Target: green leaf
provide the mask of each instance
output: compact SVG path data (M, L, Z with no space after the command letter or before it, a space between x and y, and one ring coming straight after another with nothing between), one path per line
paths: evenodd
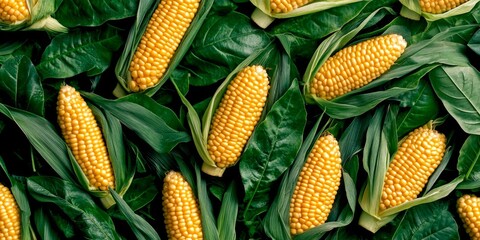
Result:
M44 95L43 88L41 84L41 80L34 66L28 57L21 56L13 57L6 61L0 68L0 98L2 102L11 106L31 112L41 116L43 116L45 111L44 108Z
M235 228L237 219L238 210L239 202L238 203L237 186L234 180L229 185L223 196L221 205L219 215L217 219L217 223L219 234L219 239L226 240L233 240L237 239L237 236Z
M400 106L406 108L406 109L400 112L397 117L397 135L402 136L408 132L422 125L435 118L439 111L440 107L439 103L431 86L428 81L420 81L420 82L416 89L405 93L399 96L398 99L400 102Z
M244 201L246 205L243 213L247 226L254 223L255 218L268 210L268 206L272 199L270 194L272 186L276 181L293 162L302 142L303 134L306 122L306 112L297 81L294 81L286 93L274 104L272 108L267 114L265 120L259 123L251 137L247 146L240 160L239 168L245 192Z
M135 15L138 5L139 0L102 1L82 0L78 1L70 0L63 0L55 13L54 17L65 26L71 28L81 26L99 26L110 20L117 20L127 18Z
M173 111L161 105L154 102L150 97L139 94L131 94L122 98L114 100L106 99L98 95L90 93L82 93L85 97L104 109L121 121L125 126L133 131L153 148L160 153L166 153L173 149L178 144L182 142L187 142L191 140L187 132L185 132L178 119Z
M75 29L68 33L57 35L45 49L40 62L37 66L37 70L43 79L50 78L67 78L77 75L81 73L85 73L89 76L97 75L105 71L111 64L113 52L117 51L124 42L120 35L120 29L107 25L100 28L94 28L86 30Z
M476 90L480 84L480 72L473 67L469 66L443 66L433 70L429 75L430 80L437 96L439 97L446 109L458 123L465 133L480 135L480 92Z
M475 188L480 187L480 150L480 135L470 135L465 141L462 146L459 153L458 159L457 168L460 174L465 176L464 182L460 184L459 188L465 189L466 188L471 189Z
M154 240L156 239L161 240L158 234L152 226L144 219L135 213L129 206L121 197L118 193L111 189L109 189L111 194L115 200L116 204L122 213L125 217L127 222L131 228L135 235L137 239L142 240Z
M478 30L472 37L469 41L468 43L468 47L472 50L478 55L480 56L480 30Z
M458 231L458 225L457 225L454 217L448 208L448 202L444 201L439 201L422 205L409 209L396 228L395 232L389 232L389 239L395 240L408 239L453 239L460 239Z
M10 40L6 41L2 41L0 44L0 65L7 61L10 58L18 56L26 56L31 58L33 54L34 50L38 50L41 47L38 43L25 38L21 35L17 36L9 36Z
M155 178L152 176L146 176L148 177L137 178L133 180L128 190L123 197L124 200L128 205L134 211L138 210L145 206L149 203L157 196L159 191L155 184Z
M191 72L190 84L196 86L203 86L210 85L226 77L242 61L256 51L265 47L269 44L271 40L267 33L253 26L249 18L241 13L236 12L232 12L224 16L213 15L206 19L204 23L199 30L198 35L193 42L190 49L181 62L181 66L187 69Z
M36 209L33 215L34 218L34 222L39 235L37 236L41 239L43 239L60 240L61 238L54 226L55 226L47 212L44 207L41 207Z
M116 231L112 220L108 214L97 206L89 194L85 192L69 181L65 181L55 177L45 176L32 176L27 179L27 183L29 194L36 200L43 203L52 203L56 205L68 216L70 220L74 222L85 238L90 239L120 239Z

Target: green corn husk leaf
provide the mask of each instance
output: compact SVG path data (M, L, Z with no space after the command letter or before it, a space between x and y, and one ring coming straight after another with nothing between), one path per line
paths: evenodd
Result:
M464 179L463 175L459 176L445 184L432 188L445 168L452 154L452 150L449 146L446 150L441 163L430 177L425 187L422 195L413 200L404 203L381 212L378 211L383 188L383 184L386 173L396 148L391 148L393 144L397 145L395 119L396 112L390 107L386 109L382 106L376 110L371 122L368 127L365 144L363 158L363 165L368 177L359 194L359 201L362 211L358 224L373 233L375 233L382 227L390 222L401 212L418 205L435 201L443 198L449 195Z
M470 12L480 0L470 0L446 12L438 14L427 13L422 11L420 5L419 0L399 0L402 4L402 8L400 12L403 17L409 18L414 20L418 20L422 17L431 22L437 20Z
M121 97L131 92L128 87L128 82L130 78L129 66L131 62L140 41L151 17L157 6L160 1L158 0L140 0L135 21L128 35L125 47L115 67L115 72L118 82L117 86L113 92L116 97ZM202 24L206 18L213 4L214 0L202 0L195 16L185 34L175 53L170 61L169 66L157 84L153 87L143 91L146 95L153 96L167 80L173 71L186 53Z
M58 1L42 0L26 0L28 9L31 17L26 19L22 21L18 21L14 23L8 23L0 21L0 30L3 31L33 30L42 30L52 32L54 33L67 32L69 28L67 28L61 24L55 19L50 16L55 13L57 6L58 8L59 3Z
M238 212L239 203L237 191L237 185L235 181L231 181L223 195L222 202L217 220L217 223L219 235L219 239L226 240L233 240L237 239L237 235L235 229Z
M256 24L262 28L268 27L275 19L288 18L296 17L313 13L326 10L332 8L341 6L357 2L364 1L362 0L316 0L312 2L286 13L276 13L272 12L270 4L270 0L250 0L251 3L257 7L252 14L251 18Z
M241 63L228 75L217 89L209 103L201 119L193 106L189 103L188 99L184 96L174 81L172 81L182 102L187 108L187 120L191 130L194 143L198 152L204 163L201 170L213 176L221 176L225 170L225 168L218 168L210 156L207 149L207 142L211 124L215 111L218 107L223 96L227 89L230 82L236 75L240 71L245 67L257 64L266 68L270 79L271 79L270 84L271 87L268 94L266 107L265 107L259 122L256 124L260 123L268 110L267 108L272 105L276 98L280 97L279 91L285 90L285 85L280 82L272 81L272 76L279 73L270 73L278 70L276 66L271 63L275 61L272 59L278 57L275 51L275 45L272 41L267 47L252 54ZM248 141L244 148L244 149L248 146ZM269 66L273 66L270 70Z
M28 199L26 193L26 186L24 181L20 178L15 177L10 175L4 161L0 155L0 168L2 169L10 183L11 187L10 188L11 192L14 197L20 211L21 225L21 240L28 240L35 239L35 235L31 230L31 226L30 219L31 213L29 204Z
M331 100L326 100L312 95L309 91L310 83L318 70L329 57L336 51L340 50L348 44L382 9L379 9L370 15L356 27L352 29L347 26L343 29L333 34L321 43L310 60L303 78L304 84L304 92L307 103L316 104L334 118L343 119L359 115L373 108L383 101L416 88L421 77L426 74L440 64L459 65L468 65L469 61L466 55L466 48L464 44L457 43L446 41L451 37L466 31L477 28L477 25L466 25L448 28L449 29L435 35L431 38L420 41L407 46L404 52L392 67L386 72L376 79L364 86ZM448 49L453 50L447 54ZM390 80L394 83L389 84ZM392 11L387 8L386 11ZM386 89L380 88L386 86Z

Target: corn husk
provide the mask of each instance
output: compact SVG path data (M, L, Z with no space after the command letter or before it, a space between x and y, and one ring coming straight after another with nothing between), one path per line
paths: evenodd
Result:
M403 4L400 14L405 17L415 20L419 20L422 17L431 22L434 21L445 18L458 15L467 13L471 11L480 0L470 0L460 5L455 8L443 13L439 14L434 14L421 11L419 0L399 0Z
M252 20L259 26L263 28L267 27L276 19L289 18L296 17L313 13L348 4L363 1L361 0L317 0L293 10L287 13L272 13L270 4L270 0L250 0L251 3L257 7L252 14Z
M30 18L12 23L7 23L0 21L0 31L16 31L20 30L24 31L29 30L42 30L52 32L67 32L68 29L51 16L56 10L55 1L43 0L26 0L28 9L30 14Z

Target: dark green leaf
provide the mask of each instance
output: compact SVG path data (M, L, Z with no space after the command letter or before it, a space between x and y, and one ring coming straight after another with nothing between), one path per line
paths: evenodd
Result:
M84 72L89 76L97 75L103 72L110 66L112 58L113 52L117 51L123 43L120 33L120 29L107 25L100 28L94 28L86 30L75 29L68 33L57 35L46 48L43 54L40 62L37 66L37 70L43 79L50 78L68 78Z
M34 222L39 235L37 236L41 239L43 239L60 240L61 238L54 226L55 226L45 208L41 207L35 211L33 215L34 217Z
M480 72L471 66L443 66L433 70L429 75L433 88L447 110L466 133L480 135L480 93L477 89L480 84Z
M148 177L137 178L133 180L128 190L123 197L123 198L133 211L138 210L146 205L152 201L158 194L158 190L155 184L155 178L152 176L146 176Z
M306 122L306 112L297 81L294 81L287 92L274 104L272 108L267 114L265 120L260 123L256 128L250 139L246 149L240 160L240 172L245 192L245 196L243 200L246 204L243 214L247 225L255 219L259 215L267 211L271 198L271 188L273 184L293 162L302 142L303 132Z
M54 17L63 25L70 28L81 26L99 26L110 20L117 20L127 18L135 15L137 10L139 0L130 0L108 1L80 0L63 0L55 13Z
M469 41L468 43L468 47L472 50L478 55L480 56L480 30L478 30L472 37Z
M18 108L43 116L44 112L44 94L40 78L34 66L28 57L21 56L12 57L3 64L0 69L0 98L2 102L14 107Z
M473 188L480 187L480 136L478 135L470 135L466 140L462 146L459 154L457 166L459 173L465 175L465 179L463 183L459 187L464 188L466 187L460 187L463 185L471 186L468 188Z
M222 240L235 240L237 235L235 228L237 219L238 209L238 204L237 187L235 181L232 181L229 185L227 189L222 198L222 203L217 221L218 228L219 234L219 238Z
M59 179L59 178L43 176L35 176L27 178L27 183L29 194L36 200L43 203L52 203L56 205L75 223L79 230L83 233L85 238L90 239L119 239L119 238L112 220L108 214L97 206L89 194L70 182Z
M247 57L256 51L265 47L270 41L270 37L264 31L254 27L248 17L238 12L232 12L224 16L213 15L206 19L199 31L197 36L193 42L188 53L185 56L181 63L183 67L189 69L192 75L190 81L191 84L197 86L203 86L212 84L225 77L241 62Z
M27 39L17 37L9 36L9 38L13 38L9 41L5 41L0 43L0 65L2 64L10 58L17 56L24 56L31 57L35 49L36 49L40 48L39 44L35 42L31 41Z
M400 102L400 107L405 107L408 109L401 110L397 117L397 135L402 136L408 132L426 123L430 120L434 119L438 113L439 109L439 104L431 86L428 81L420 81L420 82L417 88L413 90L399 96L398 99Z

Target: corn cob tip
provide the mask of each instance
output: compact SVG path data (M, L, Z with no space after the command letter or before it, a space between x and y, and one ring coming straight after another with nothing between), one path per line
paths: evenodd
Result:
M346 47L327 59L317 72L310 82L309 90L312 95L326 100L330 100L345 94L366 85L386 72L395 62L405 50L407 43L401 35L395 34L388 34L369 39L354 45Z
M457 211L459 216L462 221L464 228L472 240L476 240L480 239L480 223L478 219L480 215L480 198L472 194L465 194L457 199Z
M207 148L210 158L214 161L217 168L225 168L236 164L246 144L253 132L262 114L267 97L269 88L269 80L267 72L263 66L257 65L252 65L244 68L230 81L217 109L215 111L210 128L207 143Z
M430 121L429 123L412 131L401 141L397 151L394 155L386 173L379 208L380 212L389 208L394 207L411 200L415 199L423 189L432 173L433 173L442 160L446 149L446 139L445 135L433 129Z
M434 14L440 14L446 12L455 8L468 1L469 0L419 0L420 7L423 13L424 12Z
M109 187L114 188L114 177L113 170L101 129L98 125L93 113L85 101L77 90L66 84L60 88L57 101L57 120L63 136L67 144L71 150L76 161L87 178L89 182L89 186L93 189L107 191Z
M192 189L180 172L170 171L165 175L162 193L162 203L164 219L168 237L168 239L203 239L203 235L201 221L201 215L198 203Z
M298 178L290 204L290 231L292 235L300 234L307 230L325 223L329 215L335 199L341 180L342 169L341 162L341 156L338 142L333 135L327 134L318 138L307 158Z
M9 188L0 183L0 239L20 239L21 235L21 224L20 211L16 201L14 197Z

